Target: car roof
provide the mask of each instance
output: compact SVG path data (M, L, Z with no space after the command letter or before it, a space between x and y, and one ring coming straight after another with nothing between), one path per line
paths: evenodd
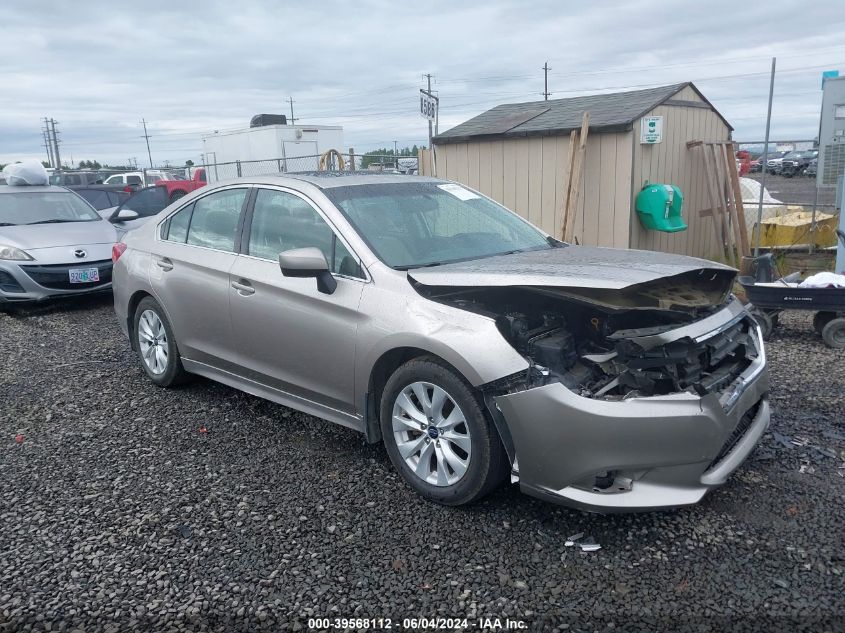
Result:
M290 184L290 180L304 181L322 189L328 189L338 187L364 185L405 183L442 183L449 182L441 179L424 176L374 173L370 172L336 172L326 171L319 172L289 173L277 176L272 175L244 178L239 181L260 184L280 185Z
M57 193L71 193L68 189L62 186L49 185L41 186L9 185L0 185L0 194L31 193L45 193L50 192Z

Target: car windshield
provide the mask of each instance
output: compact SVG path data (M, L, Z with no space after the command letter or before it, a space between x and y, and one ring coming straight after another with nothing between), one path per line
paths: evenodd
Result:
M5 193L0 195L0 226L91 221L102 220L92 207L76 194L69 192L42 192L22 191L13 193Z
M428 182L424 183L385 183L327 188L324 192L341 211L382 261L393 268L403 269L476 259L519 251L551 248L553 243L541 232L502 206L457 184Z

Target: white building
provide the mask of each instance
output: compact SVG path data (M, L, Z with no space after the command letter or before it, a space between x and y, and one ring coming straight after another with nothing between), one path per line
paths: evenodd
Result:
M320 155L331 149L343 152L343 130L341 126L323 126L272 124L204 135L202 139L203 149L202 153L204 164L209 165L208 176L211 181L246 175L253 175L288 171L292 172L317 170Z

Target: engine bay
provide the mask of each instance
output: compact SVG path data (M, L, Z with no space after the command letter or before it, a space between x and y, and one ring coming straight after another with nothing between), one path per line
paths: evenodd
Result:
M726 388L748 367L757 354L751 335L752 321L747 317L737 319L704 340L684 337L659 345L642 345L643 339L680 328L717 312L725 304L673 309L614 307L556 293L554 289L526 287L438 288L426 287L417 289L433 300L493 318L502 335L531 365L526 373L499 381L490 387L500 392L509 392L559 382L582 397L611 400L685 392L703 395Z

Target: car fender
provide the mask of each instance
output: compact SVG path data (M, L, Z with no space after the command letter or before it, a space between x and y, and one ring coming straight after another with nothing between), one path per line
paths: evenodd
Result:
M504 338L491 318L432 301L416 294L405 279L385 284L368 284L363 291L360 314L369 315L359 326L355 377L356 393L366 395L374 366L385 353L401 348L415 348L436 355L454 367L474 387L528 369L528 362ZM404 288L391 286L395 284L404 284Z

